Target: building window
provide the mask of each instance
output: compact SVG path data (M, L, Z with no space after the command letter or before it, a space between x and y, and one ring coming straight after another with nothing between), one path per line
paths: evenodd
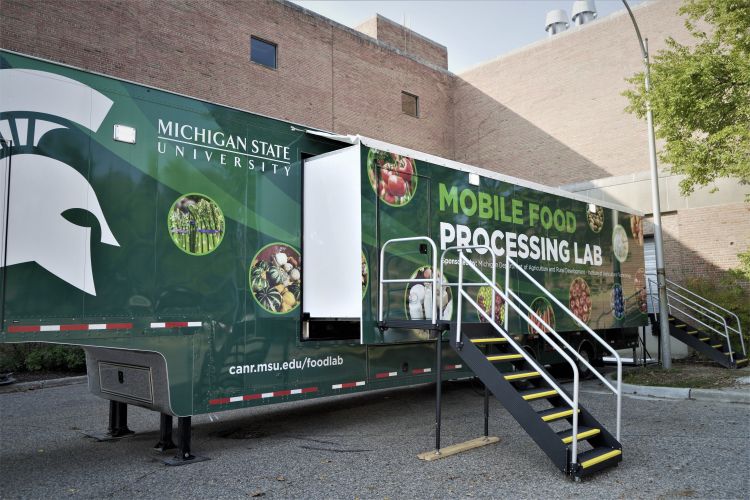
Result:
M402 109L403 113L404 113L417 118L419 117L419 96L402 91Z
M253 36L251 38L250 57L251 61L274 69L277 69L277 45Z

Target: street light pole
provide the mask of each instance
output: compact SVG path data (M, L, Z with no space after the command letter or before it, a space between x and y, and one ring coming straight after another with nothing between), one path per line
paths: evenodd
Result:
M668 317L669 313L667 298L661 217L655 138L652 109L650 102L650 68L647 39L645 45L631 9L626 0L622 0L633 24L640 46L645 68L645 95L651 177L653 221L656 259L659 306L659 319L661 348L661 362L664 369L671 369L671 349Z

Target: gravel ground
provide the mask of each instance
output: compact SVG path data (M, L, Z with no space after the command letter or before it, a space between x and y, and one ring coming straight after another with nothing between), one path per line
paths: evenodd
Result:
M270 406L194 418L193 451L212 460L183 467L164 467L158 459L165 456L150 449L158 439L158 414L130 407L130 426L138 434L116 442L99 443L83 436L80 429L104 429L107 421L107 402L89 395L84 383L65 387L0 395L0 498L56 498L67 497L106 498L248 498L431 498L460 497L533 498L563 497L604 498L748 498L750 461L750 405L624 397L623 434L624 460L619 466L577 483L565 478L501 406L492 399L491 434L501 437L500 443L433 462L419 461L416 455L433 447L433 386L423 386ZM444 400L443 445L475 438L482 430L482 393L469 382L447 384ZM614 400L589 381L581 402L614 433Z

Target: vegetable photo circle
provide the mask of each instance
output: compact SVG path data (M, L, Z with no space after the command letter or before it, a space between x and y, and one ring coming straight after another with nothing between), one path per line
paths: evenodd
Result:
M533 324L537 326L541 331L547 333L550 331L542 322L546 323L550 328L555 329L556 325L555 313L552 304L545 297L537 296L531 303L530 307L534 312L542 321L530 313L528 315L529 324L527 326L528 333L532 336L538 336L538 331L531 325Z
M190 193L181 196L175 201L170 209L168 217L168 226L171 239L179 249L190 255L197 256L207 255L215 250L222 242L225 232L225 219L222 211L216 202L207 196L197 193Z
M371 186L382 202L394 207L400 207L409 203L416 192L418 179L416 169L415 159L388 152L374 149L370 149L368 153L367 164L368 175Z
M254 299L264 310L274 314L284 314L292 311L299 306L301 295L301 258L299 252L291 246L283 243L277 242L265 246L256 253L252 261L249 272L249 279L251 291Z
M404 295L404 306L407 318L413 320L432 319L432 286L431 282L418 282L409 284L406 289ZM448 320L452 319L453 304L451 287L444 285L443 279L438 275L437 279L438 287L435 295L437 303L435 308L439 319ZM431 266L423 266L416 269L411 275L409 279L428 280L432 278L432 270Z

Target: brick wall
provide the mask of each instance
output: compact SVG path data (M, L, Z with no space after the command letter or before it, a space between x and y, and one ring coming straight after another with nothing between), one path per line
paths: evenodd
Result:
M401 54L383 43L294 5L280 1L164 0L110 1L2 0L1 47L222 104L340 133L357 133L445 156L452 156L451 102L452 74ZM249 61L249 41L252 34L278 44L278 68L273 70ZM421 115L418 120L401 112L401 90L420 95Z
M746 251L750 248L750 204L740 202L725 205L687 209L662 215L666 272L669 278L682 283L690 277L700 277L713 281L718 281L728 269L735 268L740 264L736 254ZM653 234L653 225L648 223L643 226L646 234Z
M427 62L444 69L448 68L448 57L447 48L403 26L380 15L377 15L354 28L364 33L404 52L411 54Z
M625 78L643 69L639 46L629 16L623 11L523 48L460 74L455 95L456 121L456 159L513 175L554 185L648 170L646 123L623 111L628 102L620 93L627 88ZM633 10L642 33L650 39L651 54L664 47L664 40L668 35L685 44L692 39L684 27L684 18L676 15L680 0L664 0L642 4Z

